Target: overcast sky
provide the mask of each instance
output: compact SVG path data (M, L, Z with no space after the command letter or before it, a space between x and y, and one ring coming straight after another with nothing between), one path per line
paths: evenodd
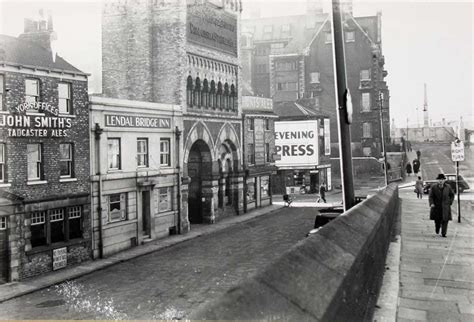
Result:
M387 82L391 93L391 115L398 126L406 126L408 116L410 124L423 123L423 116L421 110L423 103L423 83L427 84L430 116L434 122L439 121L444 117L448 120L458 120L461 115L474 126L472 90L473 90L473 18L474 8L472 0L464 0L459 2L423 1L361 1L353 0L353 10L355 16L375 15L377 11L382 11L382 31L383 53L386 61L385 68L388 72ZM18 36L23 30L23 18L37 14L39 8L51 9L54 17L54 25L58 38L56 46L59 54L73 64L84 71L92 74L90 80L92 92L100 92L101 44L100 18L101 10L101 1L81 0L52 0L48 1L34 0L0 0L0 33L14 36ZM299 14L303 12L306 0L260 0L267 4L261 14L267 16L275 16L287 14ZM330 8L330 2L325 2L324 6L327 13ZM245 2L257 0L244 0L244 13Z

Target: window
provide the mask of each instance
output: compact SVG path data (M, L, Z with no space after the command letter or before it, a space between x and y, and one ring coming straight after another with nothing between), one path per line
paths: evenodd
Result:
M0 217L0 230L6 230L7 228L7 217Z
M366 138L371 138L372 136L372 128L371 123L363 123L363 137Z
M127 194L125 193L121 193L119 194L115 194L109 195L108 200L109 205L108 206L108 212L109 216L108 218L109 222L112 222L123 221L127 219L126 202Z
M5 160L6 157L4 156L6 155L5 150L5 145L4 143L0 143L0 183L6 182Z
M27 151L28 173L28 180L40 180L42 175L42 160L41 156L42 152L42 148L41 144L28 144L27 147Z
M4 92L4 75L1 75L0 73L0 110L5 110L5 106L3 102Z
M254 164L255 162L255 155L254 144L248 144L248 163L250 164Z
M288 82L284 83L277 83L277 89L280 91L293 91L297 90L297 83L295 82Z
M116 170L121 169L121 148L120 139L118 138L109 138L108 141L108 168L114 170Z
M64 241L65 240L64 223L64 209L54 209L50 211L50 215L51 239L51 243L55 243L57 242Z
M370 104L371 106L370 97L370 93L362 93L361 99L362 111L370 111Z
M320 82L320 73L318 72L314 72L310 73L310 80L311 84L319 84Z
M269 131L270 129L270 120L268 119L264 119L264 126L266 131Z
M255 125L255 120L251 118L249 118L248 121L248 130L250 131L254 131Z
M82 214L82 207L80 206L74 206L76 207L72 207L68 208L68 221L69 235L69 239L80 238L82 238L82 220L81 222Z
M267 71L266 64L257 64L256 67L256 72L259 73L266 73Z
M261 197L264 198L269 196L270 195L269 186L269 176L262 176L260 181L261 193Z
M256 198L255 182L255 178L253 177L251 178L247 178L247 182L246 180L247 186L247 202L254 202Z
M160 212L171 211L172 209L172 187L165 187L159 189L158 210Z
M34 79L25 79L25 102L38 102L39 100L39 81Z
M66 144L60 144L60 176L63 177L72 177L73 175L73 149L72 144L68 143L64 143Z
M281 43L274 43L270 44L271 49L280 49L285 47L285 44L280 42Z
M58 103L59 113L64 114L71 114L72 112L71 95L71 84L67 83L58 83Z
M291 26L289 24L285 24L281 26L281 35L279 35L283 38L289 37L291 34Z
M360 79L361 81L366 80L370 80L371 78L370 74L370 70L366 69L368 70L361 70L360 73Z
M258 45L260 46L256 46L256 56L265 56L269 54L270 48L269 49L268 45Z
M345 41L348 42L354 42L355 40L355 32L353 31L349 31L345 32Z
M265 143L265 161L267 162L271 162L270 153L270 145L269 143Z
M371 147L363 147L362 151L364 156L371 156Z
M46 211L39 212L35 212L31 214L31 224L30 228L31 234L31 243L32 247L40 246L42 245L46 245L47 242L46 237Z
M270 24L270 26L264 26L263 33L263 39L272 39L273 28Z
M328 44L332 43L332 34L329 30L328 32L325 32L325 43Z
M314 106L316 107L320 107L320 97L316 95L313 94L314 102Z
M296 62L294 61L287 62L283 61L278 61L280 62L276 62L276 70L281 71L285 71L296 70Z
M148 139L146 138L138 138L137 141L137 166L140 167L148 167Z
M164 138L160 139L160 165L169 166L171 165L170 154L170 139L168 138Z

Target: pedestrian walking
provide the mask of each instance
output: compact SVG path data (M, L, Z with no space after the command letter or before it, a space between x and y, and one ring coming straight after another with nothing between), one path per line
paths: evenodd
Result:
M319 203L321 199L322 199L325 204L327 202L325 198L325 194L326 190L324 183L324 182L320 185L319 192L320 196L317 201Z
M414 159L412 163L413 165L413 171L415 176L417 176L418 173L420 168L420 161L418 159Z
M432 185L429 195L430 215L430 220L435 220L435 231L438 235L441 227L441 233L443 237L446 237L447 231L448 221L452 220L451 207L454 200L454 193L450 186L446 184L446 178L444 174L439 174L436 179L439 183Z
M423 181L419 175L418 177L418 179L415 183L415 191L417 194L417 198L422 199L423 193Z
M410 162L408 162L406 166L406 172L408 176L411 176L412 171L412 167Z

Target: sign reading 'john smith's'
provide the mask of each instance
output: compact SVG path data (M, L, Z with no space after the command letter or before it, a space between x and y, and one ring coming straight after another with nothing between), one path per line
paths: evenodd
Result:
M124 127L147 128L171 128L171 119L169 118L144 117L139 116L121 115L105 115L105 127Z

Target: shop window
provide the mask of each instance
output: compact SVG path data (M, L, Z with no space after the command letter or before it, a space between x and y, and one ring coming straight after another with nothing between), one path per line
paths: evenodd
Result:
M170 139L168 138L164 138L160 139L160 165L165 166L171 166L170 153Z
M0 217L0 230L6 230L7 228L7 217Z
M32 213L31 218L31 224L30 228L31 234L31 243L32 247L42 246L47 244L46 235L46 211L42 211L40 212L36 212Z
M146 138L138 138L137 141L137 166L140 167L148 167L149 163L148 162L148 139Z
M72 104L71 97L72 99L71 90L71 84L67 83L58 83L58 103L59 113L64 114L72 114Z
M370 93L366 92L361 94L361 99L362 111L370 111L370 107L371 101Z
M108 196L108 218L109 222L112 222L123 221L127 219L127 215L126 202L127 194L125 193L122 193L118 194L113 194Z
M355 40L355 32L353 31L348 31L346 32L345 33L345 42L354 42Z
M63 177L72 177L73 175L73 147L71 143L67 143L63 144L60 144L60 176Z
M34 103L39 101L39 80L33 79L25 79L25 102L30 103Z
M57 242L64 241L65 240L64 223L64 209L52 209L50 215L51 239L51 243L55 243Z
M256 198L255 181L255 178L247 178L247 182L246 180L247 186L247 203L254 202Z
M172 211L172 187L165 187L159 189L158 210L160 212Z
M248 164L253 165L255 162L255 153L254 144L248 144L248 149L247 153L248 157Z
M5 165L6 161L5 144L4 143L0 143L0 183L3 183L7 181L6 176L6 169Z
M69 239L82 238L82 232L83 234L82 225L82 207L80 206L74 206L76 207L72 207L68 208L68 217L69 235Z
M260 180L261 193L261 197L264 198L269 196L270 195L269 186L269 176L262 176Z
M6 110L5 109L5 105L3 101L4 99L4 75L0 74L0 111Z
M117 170L121 169L121 143L119 138L109 138L108 141L108 168L112 170Z
M27 156L28 180L40 180L42 175L42 144L27 144Z

